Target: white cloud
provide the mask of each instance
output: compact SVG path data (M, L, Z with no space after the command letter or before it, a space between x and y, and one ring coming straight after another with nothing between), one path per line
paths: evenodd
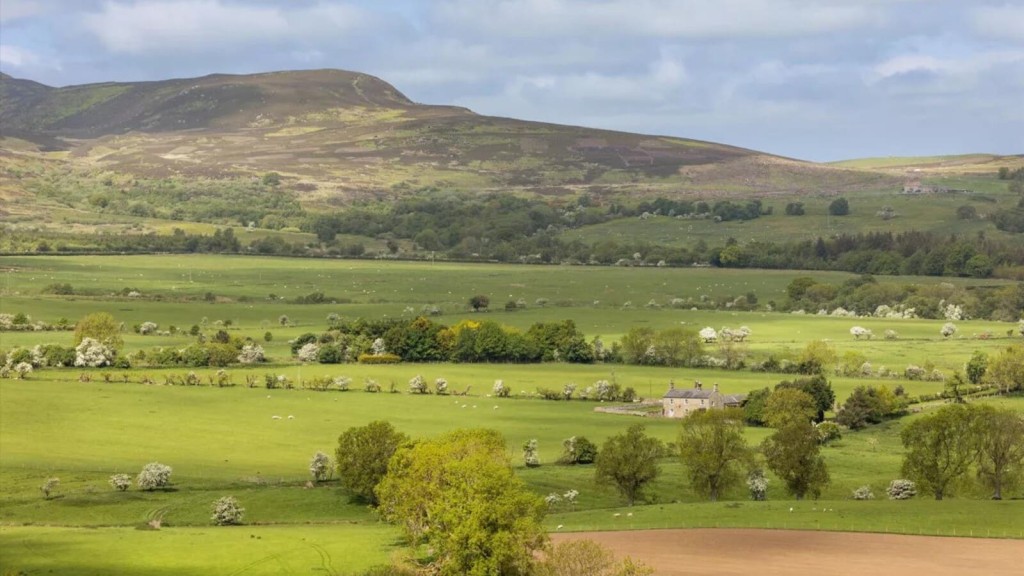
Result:
M626 36L637 35L677 38L781 37L832 32L865 26L878 20L877 12L857 1L777 0L601 0L446 0L437 6L435 16L438 23L458 26L486 35L520 37L563 35L568 36L588 36L597 35Z
M227 3L222 0L157 0L126 3L110 1L104 3L99 11L86 14L83 18L84 26L111 52L133 54L211 51L289 40L300 42L321 40L347 33L363 23L362 13L350 5L324 2L296 9L271 6Z
M918 72L930 73L941 76L957 76L963 78L973 76L999 66L1010 65L1024 62L1024 51L992 51L956 58L942 58L930 55L916 54L900 55L886 60L872 67L864 79L870 84L890 78Z
M18 46L2 44L0 44L0 64L19 68L37 63L39 60L38 56L32 52Z
M984 6L973 11L972 20L975 31L988 38L993 38L1024 42L1024 6L1007 4L1000 6Z

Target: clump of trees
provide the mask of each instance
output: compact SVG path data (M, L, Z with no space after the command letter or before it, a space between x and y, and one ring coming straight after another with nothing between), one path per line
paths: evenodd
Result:
M386 474L376 489L380 504L378 509L384 518L401 526L407 539L414 546L424 545L431 550L430 569L442 574L530 574L534 564L534 554L544 546L546 538L541 522L546 508L544 501L531 493L514 473L506 451L504 438L497 432L489 430L456 430L440 437L402 446L392 456Z
M1004 489L1019 481L1024 470L1024 417L1013 411L985 405L950 404L909 424L901 431L901 439L906 451L902 467L904 475L925 490L933 494L936 500L941 500L958 486L966 483L972 469L983 483L992 490L994 499L1002 499Z
M836 414L836 421L840 424L854 430L863 428L871 424L879 424L885 420L906 414L907 406L907 399L903 396L897 396L885 386L857 386Z

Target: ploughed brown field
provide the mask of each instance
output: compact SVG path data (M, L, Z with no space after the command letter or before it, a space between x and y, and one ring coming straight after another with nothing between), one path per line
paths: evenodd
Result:
M620 558L628 555L651 566L659 576L747 576L751 575L808 576L920 575L925 576L1007 576L1024 574L1024 541L971 538L938 537L785 530L727 529L686 529L552 534L554 542L576 539L591 539L608 547Z

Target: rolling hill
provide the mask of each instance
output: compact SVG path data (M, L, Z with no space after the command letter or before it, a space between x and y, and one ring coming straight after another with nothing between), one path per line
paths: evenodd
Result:
M304 203L335 203L360 194L398 193L431 187L463 191L512 190L554 194L586 190L681 196L813 193L890 188L899 181L893 175L799 161L726 145L686 139L644 135L483 116L461 107L416 104L383 80L365 74L335 70L313 70L237 76L218 74L200 78L130 83L106 83L54 88L4 75L0 79L0 151L60 160L89 173L111 172L149 178L245 178L273 171L281 174L285 188L300 191Z

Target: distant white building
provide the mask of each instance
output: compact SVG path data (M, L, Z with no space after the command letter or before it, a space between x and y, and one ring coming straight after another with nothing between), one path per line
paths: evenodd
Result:
M727 407L740 407L746 396L741 394L721 394L716 383L710 391L704 389L701 381L695 381L693 389L678 389L671 383L669 389L662 398L663 416L671 418L683 418L691 412L710 409L723 409Z

